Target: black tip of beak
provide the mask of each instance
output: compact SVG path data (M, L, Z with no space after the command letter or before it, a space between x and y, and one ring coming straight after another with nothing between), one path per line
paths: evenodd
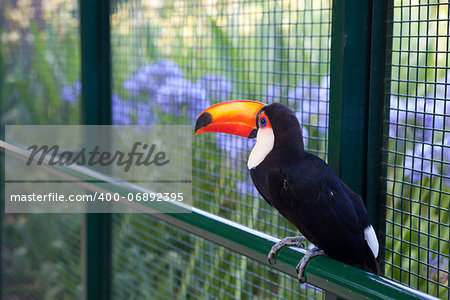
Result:
M206 112L205 112L199 116L196 122L195 129L195 133L200 129L208 125L212 122L212 116L210 113Z
M256 138L257 134L257 129L253 129L248 136L249 140L250 139Z

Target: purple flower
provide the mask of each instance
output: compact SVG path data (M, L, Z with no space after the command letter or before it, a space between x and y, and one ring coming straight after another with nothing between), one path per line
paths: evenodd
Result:
M257 195L258 195L256 188L253 183L249 183L249 181L237 181L236 184L236 190L238 194L243 196L248 195L252 196Z
M122 101L118 95L114 94L113 96L112 94L112 114L113 124L118 125L128 125L132 123L132 119L131 116L132 112L132 108L129 103L124 103L126 102Z
M445 127L450 127L450 100L435 99L433 95L428 95L425 99L413 97L405 100L396 96L392 95L390 101L390 112L389 116L390 126L389 135L392 137L399 137L404 138L406 137L413 138L419 141L431 142L441 137Z
M330 80L330 75L327 75L322 77L320 85L321 90L320 92L322 101L323 100L324 100L328 101L329 99Z
M124 101L120 99L118 95L112 95L112 106L113 124L118 125L149 125L156 124L158 120L157 116L154 112L153 108L151 104L135 101Z
M66 102L70 103L74 103L78 101L81 93L81 83L78 81L76 81L73 86L69 86L67 85L62 88L61 95L61 99Z
M294 90L291 90L288 94L288 102L295 104L295 102L304 100L319 101L328 102L329 98L329 86L330 76L326 75L328 76L323 76L320 85L315 84L311 84L305 79L299 81L299 83Z
M430 277L436 281L439 281L440 283L444 283L448 281L448 278L449 274L448 273L449 259L439 254L435 256L434 253L430 252L427 259L427 262L430 268ZM440 277L438 279L438 277L439 272L440 273ZM425 275L426 271L424 271Z
M389 136L394 137L405 137L406 112L406 101L403 99L393 95L392 94L390 100L389 123Z
M329 87L329 76L324 76L321 81L321 85L311 84L305 79L300 81L296 88L288 93L288 101L293 107L298 102L298 112L296 113L297 117L302 125L308 125L317 127L324 132L328 125Z
M218 101L218 100L222 101L230 96L232 89L232 82L227 79L223 76L216 74L212 73L208 73L200 79L198 79L196 83L201 87L207 91L208 97L212 100Z
M210 106L211 104L209 100L205 98L200 98L200 99L189 102L189 109L187 113L187 117L192 120L195 121L201 113L204 110Z
M405 176L411 178L412 182L415 183L424 178L433 176L433 175L449 177L450 175L450 134L447 134L442 144L424 144L420 143L416 144L415 148L407 150L404 163L405 172ZM449 181L444 178L444 185L448 185Z
M303 100L300 104L299 111L295 113L300 122L302 126L306 125L318 127L323 131L327 128L328 124L328 102Z
M278 85L270 85L267 87L266 94L266 102L267 104L271 104L274 102L276 102L276 99L280 97L281 93L281 87Z
M147 92L153 94L157 91L159 87L165 83L168 78L172 78L176 77L180 78L183 77L183 73L181 69L175 62L168 60L162 60L156 62L147 64L142 67L130 78L124 81L124 87L130 94L135 95L141 92Z
M157 91L156 102L164 113L181 116L184 115L193 121L197 118L201 111L210 106L210 102L207 96L207 93L205 89L199 85L180 77L173 77L167 79L166 83Z
M216 142L221 149L228 152L234 161L239 155L244 153L247 154L248 150L255 144L254 140L247 139L231 135L224 134L220 133L215 134Z
M64 86L61 92L61 96L62 100L66 102L73 103L77 100L72 86Z
M81 95L81 90L82 86L80 81L75 81L74 86L75 92L79 95Z
M316 98L318 90L317 88L311 88L310 84L309 84L308 80L304 79L300 80L298 84L293 90L289 91L288 96L288 103L292 105L294 107L296 103L300 102L304 99L311 99L311 97Z
M429 95L427 99L417 99L416 104L416 115L415 113L416 126L420 126L424 129L419 129L415 136L424 141L431 142L433 141L433 137L436 137L436 133L440 132L444 129L444 125L450 128L450 100L447 104L447 100L440 100L431 98ZM439 131L434 131L437 129Z
M138 102L135 105L135 109L137 117L136 118L136 122L134 122L138 125L152 125L157 123L158 121L158 117L156 113L154 113L153 107L150 103L146 103Z

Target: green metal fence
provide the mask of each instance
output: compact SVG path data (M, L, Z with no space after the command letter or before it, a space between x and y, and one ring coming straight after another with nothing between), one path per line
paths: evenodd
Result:
M324 298L324 290L345 297L424 297L407 286L441 298L449 298L449 259L450 133L449 22L449 3L434 1L424 4L418 1L295 1L80 1L79 6L62 1L7 2L0 5L2 43L0 60L1 124L18 124L192 124L200 111L211 104L230 99L254 99L264 102L281 102L293 108L302 124L307 149L325 159L344 180L364 198L383 247L380 262L385 276L406 286L366 274L325 258L314 259L306 271L308 285L298 285L294 272L295 261L302 255L292 250L283 250L276 267L268 266L264 256L276 237L296 235L297 231L262 200L247 175L246 162L251 143L232 136L202 135L194 139L193 186L195 213L185 216L138 214L49 216L45 215L2 215L1 297L6 298L167 298L286 298L291 297Z
M392 15L390 19L391 33L387 36L391 41L389 68L387 83L386 106L385 113L384 150L386 171L384 175L386 183L386 232L385 275L413 287L442 298L449 298L449 262L450 152L450 123L449 22L450 15L448 2L436 1L425 2L403 1L393 1L390 8Z
M256 262L268 265L266 249L271 247L279 239L199 209L193 208L191 213L179 214L164 213L165 209L159 206L151 207L123 200L119 205L140 214L135 219L125 218L119 220L133 223L121 223L120 235L114 235L113 241L117 241L118 253L127 252L127 256L122 255L112 256L122 266L113 272L113 295L121 294L127 297L145 297L154 298L179 297L177 298L214 296L228 298L233 294L237 297L254 296L270 294L284 299L286 291L290 291L290 295L296 294L287 285L281 288L279 284L288 284L283 279L276 276L280 271L291 276L290 283L296 276L293 266L306 250L287 249L278 255L278 264L269 268L274 276L270 278L272 291L260 289L262 282L251 284L250 279L261 278L260 268L254 269ZM346 298L367 299L405 298L410 299L436 299L428 295L325 257L319 257L309 263L306 274L308 282L326 289L328 297L338 296ZM105 175L82 167L57 166L51 170L66 178L81 179L72 182L80 184L88 191L103 193L107 192L125 195L132 193L143 192L142 188L122 181L104 181ZM231 258L226 265L221 254L233 253L224 249L212 254L202 249L208 249L208 241L228 249L245 256L237 265ZM13 153L16 158L28 160L29 151L8 143L0 142L0 146ZM85 283L87 298L105 298L104 285L99 283L95 289ZM156 233L142 230L141 225L147 229L161 224L166 230L159 229ZM301 289L300 296L309 296L311 287L297 285ZM194 248L193 239L201 242L207 248ZM208 272L197 272L203 270L207 265L209 268ZM97 250L88 248L88 255ZM195 252L186 256L187 249ZM213 278L217 271L222 275ZM111 294L111 290L107 290L107 298ZM167 206L178 206L168 202ZM110 278L104 273L103 278ZM228 280L215 281L219 278ZM210 286L215 291L209 292ZM188 233L193 234L189 240ZM163 240L159 234L164 234ZM200 283L202 290L197 287ZM132 272L126 268L133 268ZM278 285L273 284L278 280ZM151 218L147 214L153 214ZM143 278L139 277L148 274Z

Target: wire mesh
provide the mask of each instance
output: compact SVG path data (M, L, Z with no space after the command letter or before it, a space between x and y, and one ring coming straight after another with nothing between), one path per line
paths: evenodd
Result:
M385 123L385 148L387 173L385 179L387 183L385 271L386 276L435 296L448 299L450 295L449 282L449 237L450 165L450 74L449 62L450 14L448 1L392 1L392 36L387 37L392 41L391 61L387 63L391 71L388 83L391 92L387 95L390 105L386 106Z
M200 112L212 104L231 99L250 99L268 103L281 102L294 109L303 127L304 137L308 150L326 159L327 148L331 18L331 1L195 1L119 1L114 5L111 20L111 33L113 82L112 111L114 124L193 124ZM193 186L194 206L272 235L280 237L298 235L298 231L260 198L249 177L246 161L254 141L223 134L205 134L194 137L193 152ZM277 295L263 275L253 287L250 281L256 280L258 274L273 274L267 268L200 239L184 234L182 239L191 241L179 244L177 251L170 250L167 240L171 241L170 227L137 225L141 217L130 217L128 228L136 234L136 244L147 230L160 237L153 239L146 253L155 263L162 253L160 269L140 264L139 271L153 272L156 282L165 281L158 288L147 283L145 288L154 293L165 287L160 295L178 295L174 287L183 289L186 276L191 276L189 280L198 290L188 289L181 293L196 295L206 287L211 297L220 296L223 289L228 297L235 295L231 289L242 284L249 287L246 296ZM135 267L122 251L114 254L114 272ZM124 283L115 288L114 294L117 298L128 297L128 292L137 291L133 286L142 286L129 277L130 283L124 286L126 278L122 278ZM292 283L279 291L298 293L297 280L291 277ZM113 232L120 231L119 223L115 221ZM250 266L239 271L237 266L244 263ZM167 277L173 278L173 287L166 282ZM171 258L175 268L166 268ZM181 269L194 268L191 275ZM236 276L246 278L241 283L235 280ZM210 261L214 254L219 256L216 262ZM127 276L125 271L114 277ZM278 274L281 281L289 280ZM249 267L258 271L246 272Z
M176 2L129 1L117 3L112 16L113 118L115 124L193 124L200 112L211 104L232 99L251 99L269 103L276 101L289 105L296 113L303 126L304 136L308 150L326 158L328 115L331 1L289 1L281 3L277 1L182 1ZM251 182L246 165L247 156L255 141L222 134L208 134L194 137L194 197L195 206L276 236L294 235L298 232L283 219L259 197Z
M296 297L304 299L319 299L324 298L322 292L307 285L299 285L296 279L286 275L199 237L157 220L148 215L138 214L113 215L113 225L116 229L113 233L113 270L112 297L118 299L142 299L146 298L159 299L239 299L243 298L272 299L283 299Z
M64 124L75 124L79 122L80 71L79 26L78 6L76 1L23 1L7 0L0 3L0 32L1 36L0 49L0 124ZM11 214L2 214L1 234L2 284L0 299L28 299L81 298L81 215Z

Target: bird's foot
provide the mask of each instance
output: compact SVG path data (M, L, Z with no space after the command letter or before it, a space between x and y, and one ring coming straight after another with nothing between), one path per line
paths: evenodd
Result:
M324 251L317 248L313 248L313 249L307 251L303 258L300 261L296 267L296 270L298 274L298 279L301 283L305 283L306 281L305 276L304 278L304 273L306 265L310 259L317 256L321 256L325 255Z
M306 248L305 247L303 243L304 242L308 240L305 237L301 236L297 237L287 237L283 239L274 245L271 249L268 255L268 259L269 263L273 265L275 262L275 258L278 251L282 248L286 246L294 246L302 248Z

